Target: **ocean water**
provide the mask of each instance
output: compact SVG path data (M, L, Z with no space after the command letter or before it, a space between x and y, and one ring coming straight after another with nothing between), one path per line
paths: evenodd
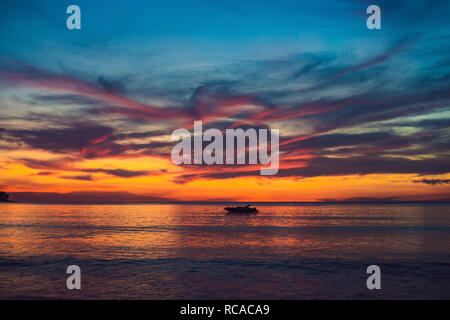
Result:
M5 203L0 205L0 299L289 299L450 299L450 205L386 204L337 204L258 205L259 214L251 216L225 216L222 204L132 204L128 205L96 204L33 204ZM368 290L366 286L366 268L374 263L381 268L381 290ZM81 290L68 290L66 286L66 268L74 264L81 268Z

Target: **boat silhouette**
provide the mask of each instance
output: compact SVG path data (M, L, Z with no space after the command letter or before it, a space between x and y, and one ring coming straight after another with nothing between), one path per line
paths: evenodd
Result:
M257 211L256 207L251 207L250 204L246 206L228 207L223 208L227 211L228 214L251 214L258 213L258 209Z

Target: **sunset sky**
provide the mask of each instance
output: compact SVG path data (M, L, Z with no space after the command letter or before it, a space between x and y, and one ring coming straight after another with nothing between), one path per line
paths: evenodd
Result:
M0 6L0 190L10 193L13 200L30 201L223 201L450 200L450 42L449 1L376 1L382 11L382 30L367 30L365 10L373 1L340 0L297 1L162 1L22 1L2 0ZM178 128L191 128L194 120L202 120L206 128L271 128L280 130L280 170L276 176L261 177L258 166L201 165L179 166L172 163L170 153L175 143L170 140L171 131ZM82 30L66 29L66 7L72 4L80 5Z

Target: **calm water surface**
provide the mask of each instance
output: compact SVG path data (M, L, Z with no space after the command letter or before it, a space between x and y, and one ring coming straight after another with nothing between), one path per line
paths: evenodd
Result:
M360 205L258 205L261 214L253 216L228 216L223 213L223 205L135 204L130 205L42 204L0 204L0 299L19 298L208 299L334 299L361 298L450 299L450 205ZM382 272L382 291L369 291L366 287L366 267L371 264L380 265ZM69 291L66 287L66 267L72 264L80 266L82 273L82 289Z

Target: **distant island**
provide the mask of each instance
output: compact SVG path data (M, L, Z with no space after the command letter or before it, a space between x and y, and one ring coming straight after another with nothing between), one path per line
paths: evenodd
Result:
M0 202L11 202L7 199L9 198L9 194L5 192L0 192Z

